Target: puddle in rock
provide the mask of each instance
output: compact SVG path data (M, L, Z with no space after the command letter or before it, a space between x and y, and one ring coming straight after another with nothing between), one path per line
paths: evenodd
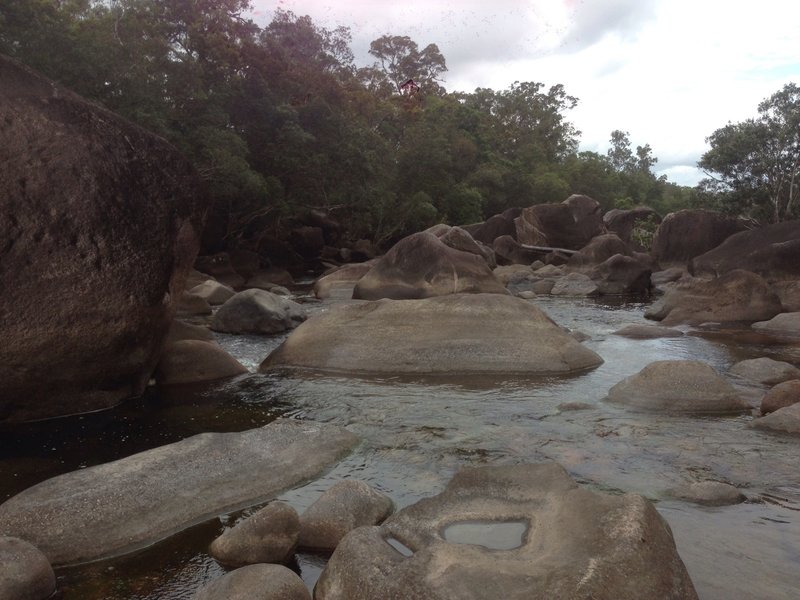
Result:
M529 527L527 522L523 521L463 521L446 526L442 532L442 536L448 543L480 545L493 550L511 550L522 546L525 535Z
M386 542L396 550L402 555L406 557L410 557L414 554L413 550L412 550L403 544L398 540L394 538L390 537L386 538Z

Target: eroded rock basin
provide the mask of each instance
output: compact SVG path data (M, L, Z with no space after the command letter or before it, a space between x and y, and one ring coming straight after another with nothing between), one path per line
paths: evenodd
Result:
M522 546L524 538L529 529L529 524L524 521L462 521L445 526L441 533L444 540L450 543L479 545L491 550L511 550Z
M582 484L602 491L639 493L653 500L673 529L680 554L702 600L741 598L790 599L800 587L800 560L796 542L800 537L800 472L796 466L800 440L750 429L751 416L683 417L633 412L601 401L610 387L657 359L692 359L706 361L722 373L739 360L764 356L800 364L800 346L795 342L777 343L763 336L722 330L670 339L632 340L610 334L628 323L643 323L643 305L609 306L587 301L535 300L558 323L592 336L585 345L602 356L606 363L577 377L536 380L421 381L273 375L255 375L228 382L195 397L178 393L170 399L154 398L142 408L130 407L96 428L84 417L79 427L42 429L23 440L0 437L0 498L57 473L108 460L203 431L241 430L259 426L277 415L339 424L366 440L358 450L319 481L280 496L301 511L334 482L346 476L361 479L393 497L399 508L438 493L459 467L556 460ZM189 598L200 585L225 571L206 555L206 546L224 526L216 519L136 555L57 572L64 599L163 600ZM707 508L667 499L667 489L710 478L737 486L754 501L731 507ZM222 344L252 370L276 344L277 338L219 336ZM311 587L325 564L322 558L300 554L296 567ZM564 403L587 403L589 409L569 411L557 408ZM755 402L761 391L756 385L747 396Z

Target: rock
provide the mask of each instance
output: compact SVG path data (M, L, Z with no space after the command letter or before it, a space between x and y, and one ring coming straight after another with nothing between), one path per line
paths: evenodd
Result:
M593 237L605 233L600 206L597 202L587 196L573 195L560 204L539 204L524 209L514 221L516 229L516 239L519 243L534 246L547 246L575 250L585 247Z
M570 273L556 280L556 281L550 292L551 295L568 296L595 296L599 294L598 286L587 275L580 273Z
M180 295L176 313L183 316L211 315L213 311L210 304L203 298L193 293L184 290Z
M214 337L212 333L208 328L183 322L183 321L176 319L172 321L166 340L166 346L178 341L187 340L197 340L209 342L214 342Z
M237 567L257 563L287 563L292 558L297 544L300 531L300 520L296 510L284 502L272 502L254 514L227 530L210 545L209 554L219 562L227 566Z
M315 477L348 453L358 441L354 435L339 427L278 418L267 426L239 433L205 433L108 463L90 467L51 478L23 491L0 505L0 534L21 537L36 545L55 566L91 561L140 549L201 521L268 500L280 492Z
M616 254L590 270L586 273L597 286L597 290L600 295L609 295L646 294L650 293L650 283L651 269L634 258L620 254Z
M733 375L752 381L769 385L773 385L793 379L800 379L800 370L789 363L781 361L777 361L763 356L762 358L752 359L741 361L732 366L729 372Z
M208 280L188 290L189 294L203 298L211 306L223 304L236 293L232 288L213 280Z
M324 238L326 244L334 245L340 241L342 226L339 222L326 212L321 210L310 210L303 218L304 223L314 227L318 227L322 230Z
M196 340L185 340L172 343L166 347L156 368L155 377L160 385L184 384L215 380L230 377L248 372L248 370L218 345L212 342Z
M404 238L393 247L359 280L354 289L353 299L377 300L383 298L406 299L425 298L447 294L462 293L483 293L508 294L507 290L494 276L483 258L471 253L457 250L447 246L432 233L421 232Z
M560 266L552 265L546 265L534 271L534 274L539 277L547 278L558 277L562 276L564 273L564 268Z
M656 231L653 241L652 252L657 262L664 266L680 263L684 264L718 246L732 235L745 229L746 225L743 220L706 209L684 209L667 215L662 221Z
M2 295L0 310L0 422L17 422L49 418L108 408L143 392L157 362L173 314L198 247L207 200L188 161L166 141L55 84L5 56L0 56L0 118L3 150L0 171L0 288Z
M319 256L325 244L324 234L322 228L310 226L302 226L292 230L289 235L289 242L293 249L305 259L312 259Z
M694 280L679 284L669 289L663 297L644 312L646 318L662 321L664 325L686 324L697 325L708 322L724 323L761 321L772 318L781 311L780 301L761 277L748 271L733 271L721 277L710 281Z
M375 261L367 261L367 262L342 265L340 268L317 279L313 287L313 292L316 297L320 299L328 298L333 296L344 299L348 299L352 297L352 293L356 283L373 267Z
M496 258L500 264L512 264L529 265L542 256L542 252L538 250L533 250L525 248L511 236L505 235L496 238L493 244L493 251Z
M782 313L777 315L770 320L753 323L751 327L754 329L771 333L776 333L784 335L796 336L800 336L800 312L794 312L792 313Z
M284 269L274 267L269 269L262 269L249 278L244 287L249 288L257 288L269 291L276 286L293 286L295 283L290 273Z
M620 496L594 492L578 486L560 466L552 463L539 465L494 466L460 470L441 494L421 501L394 514L380 527L361 527L346 536L332 556L315 589L315 600L373 600L393 598L497 600L544 600L567 598L638 600L648 598L693 600L698 597L675 547L669 527L650 502L633 493Z
M781 408L765 416L755 419L752 423L752 428L767 430L781 433L800 434L800 403L796 403L786 407Z
M609 390L608 401L644 410L692 415L719 414L739 414L750 410L749 405L740 398L735 388L718 374L712 367L699 361L683 360L666 360L650 363L638 373L627 378L618 383Z
M639 339L647 339L668 338L681 337L685 335L682 331L666 327L638 324L634 324L623 327L612 334L630 338Z
M0 597L4 600L44 600L52 596L56 588L56 579L52 568L46 557L35 547L29 543L19 538L0 536Z
M537 375L575 372L595 367L603 362L600 357L571 338L537 307L521 299L499 294L458 294L420 300L396 301L384 300L376 302L335 306L325 313L316 315L293 332L281 346L265 359L260 368L262 372L275 368L294 367L336 372L442 374L520 374Z
M555 285L556 281L552 279L544 279L532 282L529 290L538 295L546 295L550 294L552 290Z
M316 551L333 552L344 536L357 527L378 525L394 512L394 502L387 496L377 491L362 481L346 480L335 484L330 488L304 512L300 519L300 528L299 547Z
M579 402L568 402L566 403L562 403L557 406L557 409L561 412L570 412L588 410L597 408L591 404Z
M212 275L214 279L233 289L239 289L244 285L245 279L242 275L235 271L229 255L226 251L212 255L202 256L198 256L195 262L195 267L198 271Z
M526 291L522 291L514 295L522 299L528 300L536 298L538 296L533 291L527 290ZM579 340L577 341L581 341L583 340Z
M780 281L772 284L772 289L780 299L784 312L800 312L800 281Z
M621 240L627 243L631 242L631 235L638 222L652 218L657 223L661 223L661 217L651 208L642 206L631 209L613 209L607 212L603 216L603 222L609 232L617 234Z
M568 270L584 272L601 264L613 256L618 255L631 256L632 252L628 245L624 242L615 234L603 234L595 237L585 246L570 257L566 264Z
M454 249L474 254L483 258L492 269L496 266L495 259L495 254L491 247L476 242L468 232L458 226L453 226L444 231L438 237L446 245Z
M516 213L507 211L502 214L495 215L491 217L485 222L479 225L473 230L469 232L475 240L491 246L493 246L495 240L499 237L508 235L516 240L516 227L513 220L518 216L522 209L510 209Z
M262 257L256 252L245 249L236 249L230 253L230 263L236 273L240 275L246 280L251 278L261 269L262 263Z
M351 247L351 255L353 262L363 262L374 259L379 253L379 251L371 241L366 239L358 239Z
M291 570L284 566L271 564L255 564L235 570L214 580L201 589L193 596L191 600L311 600L311 596L301 578Z
M672 490L672 495L677 498L700 505L707 506L724 506L738 504L745 501L746 497L742 494L740 490L733 486L725 483L712 481L704 481L690 484Z
M190 269L189 273L187 276L186 282L185 289L188 290L209 280L216 281L214 277L208 274L202 273L194 269Z
M286 288L282 286L277 286L277 285L270 288L269 292L276 295L281 296L288 297L292 296L291 291Z
M687 272L685 268L681 267L672 267L667 269L652 273L651 277L651 281L654 286L676 281L682 278Z
M761 402L761 414L767 414L796 403L800 402L800 379L794 379L777 384L766 393Z
M708 275L719 276L737 269L743 269L757 273L768 281L795 280L800 278L800 219L765 226L736 233L717 246L692 260L689 270L696 275Z
M530 266L515 264L510 265L500 266L493 269L493 273L502 284L508 286L511 281L530 278L534 275L533 270Z
M212 321L211 328L215 331L240 334L245 333L260 333L265 334L278 333L295 327L306 319L306 314L301 305L278 295L259 289L250 289L238 293L219 308Z

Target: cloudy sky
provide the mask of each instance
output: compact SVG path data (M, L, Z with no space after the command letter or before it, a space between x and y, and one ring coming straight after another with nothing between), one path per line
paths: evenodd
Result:
M479 86L503 90L515 81L537 81L549 85L563 83L568 93L579 98L579 106L567 115L581 132L581 148L605 153L612 129L628 131L634 146L649 143L659 160L657 168L672 181L692 186L703 174L694 165L707 147L704 139L718 127L756 115L758 103L790 81L800 82L800 2L785 0L431 0L252 0L255 19L264 25L278 8L309 16L322 27L349 26L353 35L352 49L361 65L372 61L367 52L371 41L384 34L409 36L422 47L436 42L448 64L444 86L450 91L472 91Z

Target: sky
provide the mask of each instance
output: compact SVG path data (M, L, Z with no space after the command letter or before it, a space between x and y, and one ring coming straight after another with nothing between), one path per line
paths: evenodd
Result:
M756 116L758 103L791 81L800 82L800 2L789 0L444 0L252 0L254 20L264 26L278 8L309 16L319 26L330 28L342 25L349 27L353 36L352 49L360 66L374 62L368 54L369 43L384 34L408 36L422 48L435 42L448 63L443 83L447 90L471 92L479 87L503 90L516 81L537 81L546 85L563 84L567 93L579 99L578 107L565 114L581 133L581 149L606 153L611 130L629 131L633 146L649 144L658 160L655 170L677 184L694 185L704 175L695 165L708 146L705 139L721 126Z

